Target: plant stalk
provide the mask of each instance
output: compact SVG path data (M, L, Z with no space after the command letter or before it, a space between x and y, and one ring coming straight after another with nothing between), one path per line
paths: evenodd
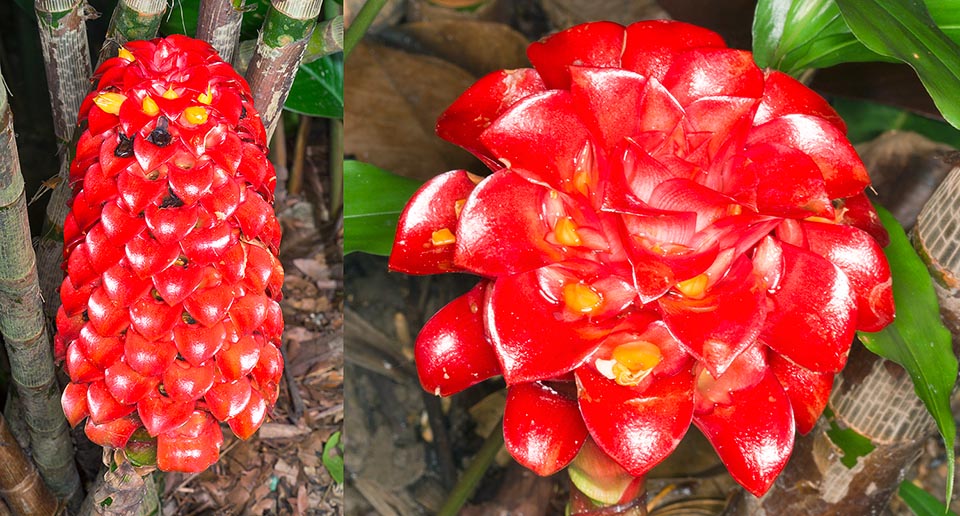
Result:
M369 28L382 8L386 4L386 0L367 0L346 31L343 44L344 48L344 58L346 59L353 48L357 45Z
M110 21L107 32L106 39L99 54L98 65L108 59L116 56L120 47L128 41L150 39L155 38L167 6L167 0L119 0Z
M502 420L491 432L469 466L460 478L448 496L441 509L437 512L437 516L455 516L474 492L504 443L502 425Z
M62 256L62 223L68 211L67 202L71 194L68 182L68 172L72 154L68 145L75 131L79 106L90 87L91 63L85 21L89 16L86 2L82 0L36 0L35 6L45 66L55 132L61 146L60 165L53 193L47 207L43 234L38 243L37 260L41 290L46 301L44 309L48 318L53 318L60 304L57 292L62 274L60 267Z
M287 186L288 194L297 195L301 192L303 184L303 177L306 158L306 152L307 142L310 131L311 120L309 116L301 115L295 142L294 157Z
M264 25L259 37L254 55L247 69L245 77L253 92L255 106L265 127L269 139L280 120L282 109L319 16L322 0L272 0L271 6L265 18Z
M37 274L36 261L30 235L23 181L14 134L13 120L7 99L6 89L0 79L0 243L0 307L0 332L3 336L11 366L12 381L22 402L34 459L45 482L58 497L67 499L72 504L79 503L80 485L67 424L60 405L60 394L53 365L52 346L47 332Z
M82 0L36 0L35 8L37 17L54 121L55 132L60 142L69 142L76 124L79 107L89 88L89 78L91 74L91 63L88 47L85 21L87 16L85 9L86 2Z
M15 439L4 418L0 415L0 491L9 508L17 514L26 514L51 515L57 512L57 502L41 479L33 465Z
M242 17L243 13L241 9L243 0L201 0L200 4L196 37L209 43L215 48L225 62L231 63L239 40Z

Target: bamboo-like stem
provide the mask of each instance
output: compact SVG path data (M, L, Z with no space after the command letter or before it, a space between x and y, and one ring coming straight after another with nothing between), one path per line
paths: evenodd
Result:
M206 41L214 47L224 61L231 63L239 40L242 17L242 0L201 0L199 10L196 38Z
M890 501L910 465L919 455L925 437L935 431L934 422L915 393L910 376L898 366L873 354L860 345L854 345L849 361L832 394L829 407L835 416L835 424L840 428L850 429L869 440L873 449L856 459L856 468L845 465L830 434L830 424L822 419L810 433L797 439L790 461L771 489L761 499L744 494L732 502L727 514L731 516L745 516L759 514L799 514L816 515L843 514L880 514Z
M76 124L79 107L89 88L89 78L91 74L91 63L86 31L86 0L36 0L35 5L54 121L54 129L62 148L58 180L47 208L47 217L37 251L37 264L42 292L46 301L44 308L46 315L52 320L60 304L57 292L62 274L60 267L62 256L62 223L67 213L67 201L70 196L68 174L71 157L69 146Z
M106 39L100 52L98 62L101 63L107 59L116 56L120 47L128 41L155 38L167 6L167 0L119 0L113 14L108 29Z
M347 58L352 50L360 41L373 22L380 11L386 3L386 0L367 0L348 28L344 36L344 58Z
M293 161L288 182L288 193L294 195L298 195L302 188L306 154L307 141L310 131L310 116L303 115L300 118L295 144Z
M60 404L60 395L55 376L51 345L43 313L34 252L31 242L23 183L6 90L0 77L0 243L0 307L0 332L3 336L10 362L13 382L22 402L33 451L33 457L43 478L54 493L73 502L78 501L80 487L79 478L73 458L73 448Z
M114 466L102 468L86 499L75 515L80 516L156 516L160 514L160 503L158 487L153 474L143 474L132 467L129 462L122 460ZM113 462L115 458L107 458L106 455L116 455L105 451L105 461ZM109 504L104 503L107 498L111 499Z
M282 107L286 99L305 51L306 46L316 25L323 0L272 0L271 7L266 16L263 28L258 39L256 50L246 72L246 79L250 85L254 96L254 104L270 137L280 119Z
M317 25L314 35L307 49L307 53L304 57L303 62L305 63L314 61L323 57L343 51L343 17L339 15L334 18L322 21Z
M51 515L57 512L57 502L41 479L33 465L18 444L11 432L4 418L0 415L0 491L9 508L17 514L24 514Z
M89 89L89 78L91 74L91 65L87 40L84 9L87 2L81 0L36 0L35 7L38 23L54 120L54 131L61 142L69 142L76 124L79 106Z

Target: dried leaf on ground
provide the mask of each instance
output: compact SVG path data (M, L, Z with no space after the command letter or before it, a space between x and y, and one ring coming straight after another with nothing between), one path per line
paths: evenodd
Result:
M541 4L553 27L564 28L589 21L604 20L612 21L626 25L640 20L670 18L656 0L607 0L603 1L589 0L542 0Z
M464 151L442 140L433 133L436 118L475 80L473 76L461 69L440 59L407 53L364 41L356 47L346 65L344 153L360 160L408 177L424 180L446 170L461 168L480 170L479 162Z
M404 36L422 51L446 60L464 69L478 77L497 70L518 68L530 66L526 56L527 38L509 26L501 23L474 21L435 20L409 23L396 28L397 33Z

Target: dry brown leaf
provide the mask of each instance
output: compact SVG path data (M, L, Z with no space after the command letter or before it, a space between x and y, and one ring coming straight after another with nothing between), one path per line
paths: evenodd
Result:
M297 515L301 515L305 514L308 507L308 499L306 486L301 484L298 488L296 502Z
M606 0L602 1L590 0L541 0L542 6L553 27L560 30L585 22L599 20L607 20L627 25L639 20L652 19L666 19L670 16L661 8L656 0Z
M462 168L480 170L483 166L465 151L440 139L434 133L436 119L474 80L473 76L458 67L436 58L411 54L367 42L357 46L346 63L345 75L344 152L360 160L408 177L424 180L451 169Z
M265 422L259 429L258 434L261 439L285 439L302 436L310 433L311 429L294 425L272 422Z
M302 272L314 280L317 280L329 278L330 274L330 268L323 262L309 258L298 258L293 260L293 264Z
M497 70L518 68L530 66L526 56L527 38L509 26L501 23L466 20L462 21L448 20L436 20L410 23L398 27L396 31L405 36L425 52L439 57L459 66L478 77Z
M293 486L297 485L297 476L300 469L295 465L288 464L283 458L280 458L275 465L274 469L275 475L286 481L288 486Z

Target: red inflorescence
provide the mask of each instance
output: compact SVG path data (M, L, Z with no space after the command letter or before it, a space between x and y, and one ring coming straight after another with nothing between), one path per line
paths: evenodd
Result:
M218 422L225 421L239 438L252 436L277 398L283 362L279 350L283 322L279 303L284 274L277 256L281 231L271 206L276 177L266 155L266 136L245 81L205 43L182 36L129 43L96 71L97 86L80 108L81 134L69 175L74 192L64 229L66 277L60 290L62 305L57 315L56 355L65 361L70 380L61 400L71 426L87 418L86 434L99 445L121 448L139 427L157 439L157 466L163 470L199 472L216 461L223 438Z
M401 217L389 266L407 273L471 272L483 277L474 289L436 313L419 334L415 353L422 386L439 395L452 394L499 373L509 386L503 425L507 447L518 461L542 475L567 466L588 437L632 475L643 475L675 449L691 422L703 431L738 482L755 495L764 493L787 462L796 431L809 432L825 406L834 376L846 362L855 330L878 331L894 318L890 271L880 246L887 237L863 191L870 184L865 168L845 136L844 123L826 101L786 74L758 69L749 52L729 49L716 33L683 23L651 20L624 27L607 21L580 25L532 44L527 53L535 69L500 71L480 79L441 116L436 129L442 137L471 151L494 171L484 179L459 169L437 176L416 192Z

